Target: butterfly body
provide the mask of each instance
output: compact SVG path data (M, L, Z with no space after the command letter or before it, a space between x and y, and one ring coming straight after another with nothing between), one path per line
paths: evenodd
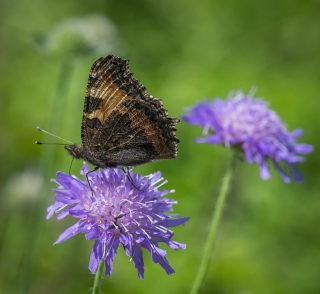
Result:
M169 117L160 100L148 94L145 87L129 72L128 61L113 55L108 55L95 61L91 68L86 91L81 133L82 145L69 145L64 148L75 158L82 158L99 168L110 167L134 166L162 159L176 158L178 140L175 134L175 126L180 120Z

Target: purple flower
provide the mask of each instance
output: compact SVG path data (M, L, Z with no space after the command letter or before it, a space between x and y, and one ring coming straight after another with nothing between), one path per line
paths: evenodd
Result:
M183 119L189 123L203 126L205 135L212 128L213 133L204 138L197 138L196 143L223 144L226 148L234 147L243 151L246 159L250 163L258 163L260 167L260 175L262 179L267 179L271 176L267 161L271 159L277 171L278 171L284 182L289 183L291 177L298 182L303 180L302 176L297 169L296 164L305 160L298 154L307 154L313 151L313 146L306 144L300 144L296 143L296 139L302 135L302 129L297 129L292 132L288 132L285 126L276 113L268 108L268 104L262 99L255 99L250 95L245 95L240 92L233 96L229 97L226 101L217 98L212 101L207 100L202 103L197 103L194 107L189 109L189 114L183 116Z
M144 177L138 174L133 175L130 181L121 169L106 169L95 172L90 172L88 176L93 193L87 182L61 172L56 173L58 180L51 180L59 185L58 189L53 189L56 193L55 197L56 201L48 210L47 220L55 213L59 213L57 217L60 220L69 214L78 219L78 222L63 232L55 243L60 243L79 233L85 233L86 240L95 240L88 267L93 274L97 271L100 260L104 260L106 267L106 275L112 275L112 264L117 252L118 246L122 244L127 255L131 257L141 280L144 276L144 265L142 253L142 248L146 248L150 253L153 261L160 264L169 275L175 272L166 259L166 251L158 247L158 243L163 242L173 249L185 249L186 245L171 240L174 233L168 228L184 224L189 218L182 218L176 214L169 214L165 212L172 209L172 205L178 202L162 196L175 191L159 190L159 187L166 183L162 177L160 172ZM90 169L85 162L81 174L85 175Z

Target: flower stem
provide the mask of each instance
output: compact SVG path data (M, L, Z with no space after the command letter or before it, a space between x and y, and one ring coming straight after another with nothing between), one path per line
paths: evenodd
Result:
M234 172L237 165L238 158L237 157L237 152L234 152L231 159L228 167L222 181L217 201L214 211L210 227L210 229L206 246L198 272L195 280L192 286L190 294L194 294L199 293L201 287L203 283L210 264L211 259L213 252L217 234L218 227L221 217L225 201L230 187L232 176Z
M19 281L17 293L29 293L33 277L34 279L34 265L40 250L43 226L45 219L44 208L47 201L46 197L38 197L37 200L30 209L30 219L28 229L28 240L26 240L24 260L22 261L21 274L20 272L21 277ZM65 107L66 100L74 68L74 59L66 57L62 65L57 86L48 120L47 127L48 130L53 133L59 133L58 130L61 126L61 120L62 112ZM39 173L43 175L45 181L52 175L54 162L55 162L52 148L41 148L41 152L39 168ZM56 114L60 112L60 116Z
M98 269L95 275L94 283L93 287L92 294L99 294L101 289L101 280L104 267L104 260L101 259Z

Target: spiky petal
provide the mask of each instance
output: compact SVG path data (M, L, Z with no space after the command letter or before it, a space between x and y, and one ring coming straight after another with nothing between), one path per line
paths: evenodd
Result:
M302 181L303 177L297 169L297 163L305 160L300 155L307 154L313 151L313 146L306 144L298 144L295 140L303 134L302 129L297 129L292 132L289 132L279 117L273 110L269 109L268 104L262 99L255 99L250 95L246 95L239 91L236 95L232 95L225 101L218 98L211 100L207 100L202 103L198 103L193 107L189 109L188 114L182 118L190 124L201 125L204 129L206 137L196 139L196 143L223 144L226 148L235 147L242 150L248 163L257 163L260 167L260 175L262 179L267 179L271 176L267 160L270 159L282 178L284 182L288 183L292 177L296 182ZM209 130L213 131L213 134L207 135Z
M120 244L124 247L126 254L131 257L141 280L144 276L144 265L141 248L147 249L150 253L153 261L160 264L169 275L175 272L166 259L166 252L158 247L158 243L163 242L173 249L186 249L185 245L171 240L174 233L168 228L184 224L189 218L182 218L178 215L167 213L176 202L163 196L174 191L159 190L160 186L165 182L160 172L144 177L138 174L130 175L131 179L119 169L106 169L96 172L90 172L88 176L93 193L87 182L75 177L61 172L57 172L57 180L58 188L54 189L56 202L48 208L47 218L58 212L57 218L61 219L68 215L78 218L78 222L63 232L55 243L60 243L79 233L84 233L87 240L95 240L88 267L93 274L97 271L101 259L105 261L107 275L111 275L113 262ZM89 166L85 163L82 170L82 176L89 172Z

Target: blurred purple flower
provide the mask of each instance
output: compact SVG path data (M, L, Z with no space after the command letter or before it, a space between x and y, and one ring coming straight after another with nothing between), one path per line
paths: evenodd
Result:
M313 145L295 143L296 139L302 135L302 129L297 129L292 132L288 132L285 126L276 113L268 108L268 103L261 99L255 99L250 95L244 95L241 91L234 96L230 96L226 101L217 98L212 101L207 100L202 103L198 103L193 107L189 109L189 114L183 116L182 118L190 124L200 125L204 127L204 132L206 135L211 128L215 132L204 138L197 138L196 143L223 144L226 148L235 147L243 151L246 159L249 163L258 163L260 167L260 175L262 179L267 179L271 176L267 161L267 159L271 159L277 171L278 171L284 182L289 183L291 176L297 183L304 179L297 169L296 163L304 161L304 158L297 154L307 154L313 151Z
M184 224L189 218L182 218L176 214L169 214L165 212L172 209L172 205L178 202L162 196L175 191L158 190L160 186L166 183L162 177L160 172L144 177L138 174L132 175L132 184L121 169L113 169L106 169L88 174L93 194L87 182L61 172L56 173L58 180L51 180L59 185L58 189L53 189L56 193L56 202L48 208L47 220L55 213L59 213L57 217L60 220L69 214L74 217L79 219L78 222L63 232L55 243L60 243L79 233L85 233L86 240L95 240L89 263L89 268L92 273L96 273L101 259L105 261L106 269L106 275L111 275L113 262L119 245L122 244L127 255L131 257L141 280L144 276L144 265L142 253L142 248L146 248L150 253L153 261L160 264L170 276L174 271L165 257L166 251L158 247L159 242L165 243L174 250L185 249L186 245L170 240L175 233L167 228ZM80 174L84 175L90 170L86 162Z

